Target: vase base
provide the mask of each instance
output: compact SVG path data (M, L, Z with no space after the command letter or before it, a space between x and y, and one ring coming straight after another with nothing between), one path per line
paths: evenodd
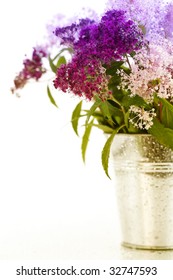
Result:
M162 251L173 250L173 246L155 246L139 245L133 244L125 242L122 242L121 246L122 245L124 247L132 249L141 250L149 250Z

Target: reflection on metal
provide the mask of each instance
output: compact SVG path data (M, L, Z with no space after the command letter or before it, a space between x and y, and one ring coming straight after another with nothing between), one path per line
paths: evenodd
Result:
M116 192L118 203L120 217L120 221L122 229L122 244L128 247L142 249L158 249L162 250L173 249L173 151L159 144L152 136L145 134L138 135L118 134L114 139L111 150L113 167L115 174L115 178Z

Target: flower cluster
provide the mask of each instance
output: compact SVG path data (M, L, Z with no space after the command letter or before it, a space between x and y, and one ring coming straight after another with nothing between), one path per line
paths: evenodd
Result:
M34 48L31 59L26 58L23 62L24 67L15 78L14 81L15 88L12 89L12 91L19 89L24 87L28 80L33 79L35 79L37 82L41 77L46 71L46 70L43 65L43 58L47 56L46 50L42 47L36 47L38 48Z
M125 11L126 11L128 17L139 23L139 24L143 29L147 38L150 40L152 38L158 38L158 34L159 35L166 37L172 38L173 26L173 18L172 14L173 10L173 3L169 1L165 3L167 1L159 0L154 1L152 0L124 0L122 4L122 0L108 0L107 3L108 8L113 9L121 9Z
M88 19L81 19L78 24L73 23L72 25L55 29L55 35L61 40L59 44L73 47L74 54L72 59L69 63L60 67L57 71L54 83L55 88L59 88L65 92L70 91L79 96L84 96L88 99L91 100L95 94L96 94L104 100L107 95L108 98L110 93L108 87L109 77L106 77L105 73L104 64L109 64L114 60L120 60L125 54L140 48L142 44L142 32L134 22L126 19L125 12L118 10L113 10L105 13L105 14L98 23Z
M118 10L113 10L106 12L99 22L85 27L81 29L79 37L73 48L78 52L82 53L86 57L91 57L99 60L102 64L109 63L114 60L120 60L124 54L129 53L135 50L139 49L142 43L142 33L136 24L132 21L127 19L124 11Z
M81 98L83 94L87 100L92 100L93 96L97 94L104 101L111 93L108 88L108 80L105 74L104 68L100 65L99 61L95 60L88 59L88 65L86 60L83 62L81 55L76 58L74 58L72 62L68 63L68 65L64 64L57 70L56 77L54 83L55 88L60 88L64 92L72 92Z
M133 62L135 62L131 64L131 72L128 76L123 70L119 71L122 78L122 85L123 89L128 88L132 97L136 95L140 96L145 100L150 103L152 103L156 94L161 98L172 99L173 95L173 55L172 57L173 50L173 46L171 46L171 50L168 46L168 42L162 41L162 45L150 44L149 49L143 49L142 53L140 52L135 55Z
M153 117L157 116L156 115L155 111L154 113L154 108L153 108L149 111L144 110L144 108L140 108L133 105L132 105L129 110L130 113L133 113L131 114L135 116L131 118L130 121L134 126L141 129L142 130L148 130L153 124Z
M51 33L46 44L38 48L34 48L32 58L24 60L24 69L15 77L13 92L22 87L31 79L39 80L46 71L42 58L46 58L53 73L52 85L63 92L73 94L79 97L80 101L72 115L72 126L78 135L78 119L85 116L85 130L83 138L84 144L83 157L85 157L85 152L90 132L93 126L101 129L105 132L112 133L111 138L117 133L147 133L153 135L160 143L173 149L173 43L173 0L167 2L160 0L108 0L107 9L103 15L81 18L77 18L62 26L62 16L59 25L56 20L48 29ZM88 111L82 108L82 99L91 101L91 107ZM54 99L48 86L48 95L52 103L56 104ZM108 140L105 148L108 152L108 144L112 141ZM56 49L58 54L53 55Z

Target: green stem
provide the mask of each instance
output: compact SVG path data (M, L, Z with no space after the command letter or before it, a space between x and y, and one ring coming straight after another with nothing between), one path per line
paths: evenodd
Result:
M123 106L122 106L120 102L113 97L113 99L112 99L115 103L119 105L121 109L124 116L124 120L125 119L125 115L126 113Z
M159 102L160 106L159 107L159 118L161 122L162 119L162 108L163 106L161 102Z

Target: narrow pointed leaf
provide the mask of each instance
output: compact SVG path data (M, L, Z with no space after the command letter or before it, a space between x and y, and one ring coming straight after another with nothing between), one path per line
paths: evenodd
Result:
M53 61L50 56L48 58L50 67L53 73L56 73L57 71L57 67L53 62Z
M104 117L110 120L111 120L111 116L109 108L109 105L107 101L103 102L102 102L100 106L101 111Z
M114 129L106 125L98 124L94 124L92 125L102 130L103 131L105 132L103 133L109 133L109 134L113 132L114 130Z
M87 115L86 124L88 123L91 116L93 116L93 115L97 108L101 105L102 102L99 98L98 101L97 99L91 107L90 110L87 111Z
M71 121L73 129L78 136L78 125L79 119L81 116L82 101L80 101L75 108L72 114Z
M138 96L138 95L131 97L129 95L125 95L122 100L121 103L123 106L128 107L132 105L135 105L140 107L141 106L145 108L149 108L149 106L142 97Z
M166 100L162 98L163 99L160 99L162 103L162 109L161 118L162 122L166 128L167 127L173 129L173 105L169 102Z
M64 56L61 56L58 61L56 67L59 68L62 64L66 64L66 60Z
M86 152L88 144L91 131L93 125L94 119L89 123L87 124L89 125L86 125L84 134L82 138L82 146L81 144L82 156L83 160L85 163Z
M51 103L56 107L58 108L58 107L51 93L49 86L47 86L47 93Z
M172 149L173 151L173 129L168 128L164 127L164 125L159 122L156 118L154 118L152 127L148 130L149 133L155 137L158 141L160 143Z
M108 177L110 178L109 174L108 169L109 166L108 166L110 154L110 151L111 145L115 136L121 128L122 128L126 125L123 125L119 127L113 131L113 132L106 142L103 148L102 153L102 165L105 172Z

